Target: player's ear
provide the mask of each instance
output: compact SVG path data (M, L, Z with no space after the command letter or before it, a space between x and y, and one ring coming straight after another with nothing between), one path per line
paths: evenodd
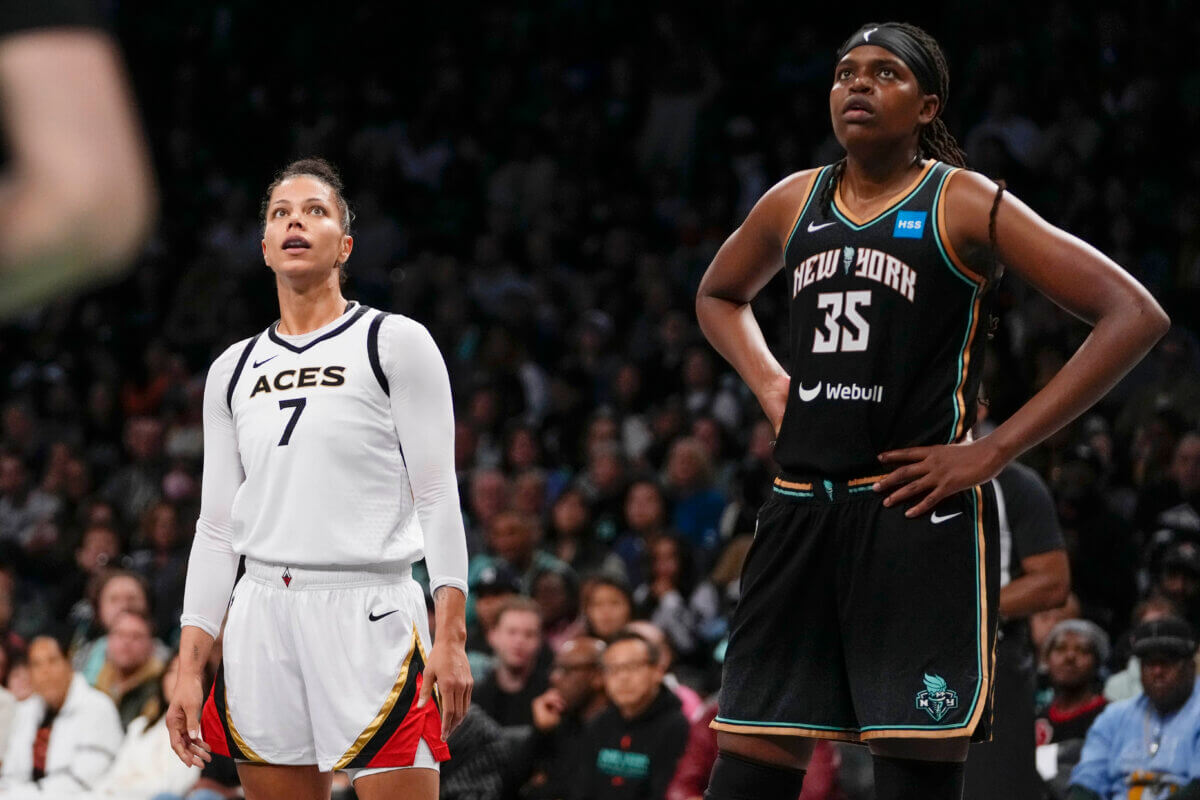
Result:
M339 260L341 264L345 264L347 261L353 248L354 241L352 236L344 235L342 238L341 255Z
M267 243L264 237L261 241L261 246L263 257L264 263L270 266L269 260L267 256Z
M921 109L919 114L918 121L923 125L927 125L933 122L940 111L940 98L934 94L927 94L923 96Z

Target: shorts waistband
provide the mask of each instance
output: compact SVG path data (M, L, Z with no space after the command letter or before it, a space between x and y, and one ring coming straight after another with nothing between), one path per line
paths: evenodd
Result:
M885 473L846 480L836 480L794 475L784 473L775 479L772 487L775 494L784 499L796 502L808 502L830 504L854 499L874 497L873 484L885 476Z
M245 576L250 579L273 588L297 590L376 585L391 585L412 580L411 565L407 563L393 563L347 567L337 566L318 567L306 566L295 566L257 561L247 558L245 562Z

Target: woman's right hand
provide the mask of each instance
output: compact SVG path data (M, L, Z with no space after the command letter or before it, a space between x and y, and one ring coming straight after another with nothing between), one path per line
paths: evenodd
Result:
M171 747L183 763L188 766L202 766L212 760L211 749L201 738L200 719L204 693L201 676L180 674L165 719L169 732Z
M757 397L761 407L769 420L776 435L779 434L790 390L790 376L782 372L772 378L765 386L760 389Z

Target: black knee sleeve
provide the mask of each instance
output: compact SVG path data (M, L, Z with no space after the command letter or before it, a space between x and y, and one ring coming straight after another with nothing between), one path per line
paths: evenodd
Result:
M708 788L704 796L706 800L796 800L802 788L805 771L775 766L749 760L733 755L720 753L713 767Z
M965 766L963 762L931 761L873 756L876 800L961 800L963 793Z

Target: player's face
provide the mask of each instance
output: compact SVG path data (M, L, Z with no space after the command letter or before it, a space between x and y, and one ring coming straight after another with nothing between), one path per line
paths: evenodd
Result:
M281 279L326 280L336 267L348 260L354 240L343 232L341 215L335 192L330 186L312 176L300 175L282 181L272 194L269 200L262 243L264 261Z
M924 94L910 69L892 52L880 47L863 45L848 52L836 66L830 96L830 111L835 136L848 151L857 146L901 143L920 133L918 129L934 120L939 103L937 96Z

